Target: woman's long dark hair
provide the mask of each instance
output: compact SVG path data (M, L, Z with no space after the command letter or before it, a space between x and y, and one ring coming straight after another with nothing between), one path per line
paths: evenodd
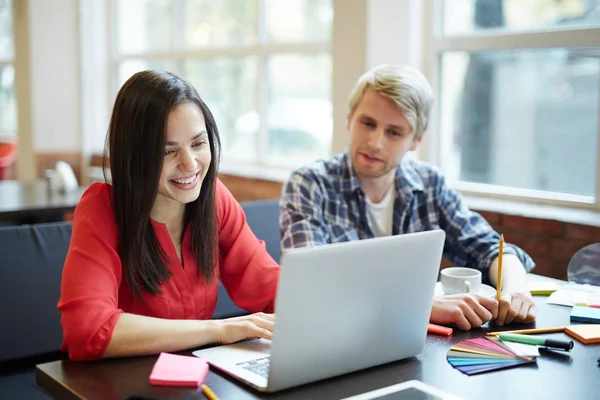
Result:
M214 277L214 263L218 253L215 190L220 148L220 140L218 130L212 114L193 87L183 79L169 72L143 71L135 74L122 86L115 101L105 147L104 164L105 180L107 175L107 160L109 160L112 189L111 199L119 234L118 250L126 282L135 297L142 298L142 289L153 294L161 293L160 285L170 279L171 273L164 263L168 259L155 234L150 219L150 214L157 196L164 157L168 114L176 107L187 102L198 105L204 116L212 157L208 171L203 181L198 199L185 205L182 238L187 226L191 224L192 251L198 262L198 271L209 283Z

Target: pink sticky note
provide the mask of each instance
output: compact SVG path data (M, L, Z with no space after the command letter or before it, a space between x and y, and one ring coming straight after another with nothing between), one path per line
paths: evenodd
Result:
M205 378L209 368L208 363L203 359L197 357L177 355L168 353L161 353L158 358L153 368L149 378L152 385L180 386L191 387L197 387L201 385Z

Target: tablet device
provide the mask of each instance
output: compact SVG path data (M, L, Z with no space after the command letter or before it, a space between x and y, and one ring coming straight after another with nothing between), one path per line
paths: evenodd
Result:
M464 400L464 399L441 390L417 380L411 380L402 383L375 390L354 396L343 399L341 400L428 400Z

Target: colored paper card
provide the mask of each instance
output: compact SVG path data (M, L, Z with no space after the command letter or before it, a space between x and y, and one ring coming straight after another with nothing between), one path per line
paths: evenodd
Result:
M528 288L532 296L533 295L548 296L559 289L559 285L553 281L548 281L542 280L544 281L536 281L528 282Z
M497 336L489 336L491 337L486 337L486 339L503 348L510 353L514 353L512 349L509 347L507 345L504 341L500 340Z
M539 351L539 347L536 345L527 344L514 342L504 342L517 356L526 357L538 356L540 355Z
M499 365L475 366L467 366L459 370L464 373L468 375L473 375L485 372L502 369L510 368L530 363L533 361L523 361L519 360L512 363L508 363Z
M161 353L158 358L153 368L149 378L152 385L176 386L191 387L197 387L201 385L207 375L209 368L208 363L204 359L197 357L177 355L168 353Z
M510 348L506 347L502 341L498 340L492 340L496 337L490 338L480 338L472 339L468 340L468 342L481 346L494 351L502 353L503 352L510 355L514 355Z
M493 359L499 358L495 355L491 355L474 353L459 351L453 350L449 350L447 354L448 358L452 357L461 358L467 358L484 359L488 358Z
M497 358L503 357L507 357L509 358L512 356L500 355L498 354L490 351L486 351L469 347L464 347L459 345L455 345L451 347L452 350L461 351L468 353L470 353L482 355L489 355L494 356Z
M600 308L580 306L573 306L570 316L571 321L585 322L596 323L600 323Z
M534 356L521 357L504 342L495 337L489 338L478 338L465 340L451 346L447 354L447 359L450 365L462 372L468 375L472 375L494 370L508 368L537 361Z
M493 355L497 357L505 356L508 357L513 357L514 355L511 351L507 350L500 346L488 340L489 345L484 345L470 340L466 340L451 346L451 349L461 351L480 354L484 354Z
M476 349L471 348L453 347L452 350L462 351L466 353L479 354L477 355L488 356L492 356L496 358L513 358L513 356L509 355L502 354L496 353L489 351L484 351Z
M449 359L449 363L454 366L463 365L491 365L498 364L513 363L516 361L522 361L518 359L472 359L452 358L454 359Z
M521 343L513 342L505 342L496 337L490 337L488 339L502 346L515 354L515 355L523 357L528 357L539 356L539 348L537 345L533 345Z
M565 332L569 335L575 338L585 344L600 343L600 324L585 324L583 325L573 325L565 327Z

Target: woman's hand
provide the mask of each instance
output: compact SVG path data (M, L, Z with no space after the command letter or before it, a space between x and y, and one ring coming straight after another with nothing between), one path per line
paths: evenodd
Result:
M220 344L230 344L245 339L258 338L271 339L276 315L259 312L254 314L226 319L220 321L221 324L219 332L218 340Z

